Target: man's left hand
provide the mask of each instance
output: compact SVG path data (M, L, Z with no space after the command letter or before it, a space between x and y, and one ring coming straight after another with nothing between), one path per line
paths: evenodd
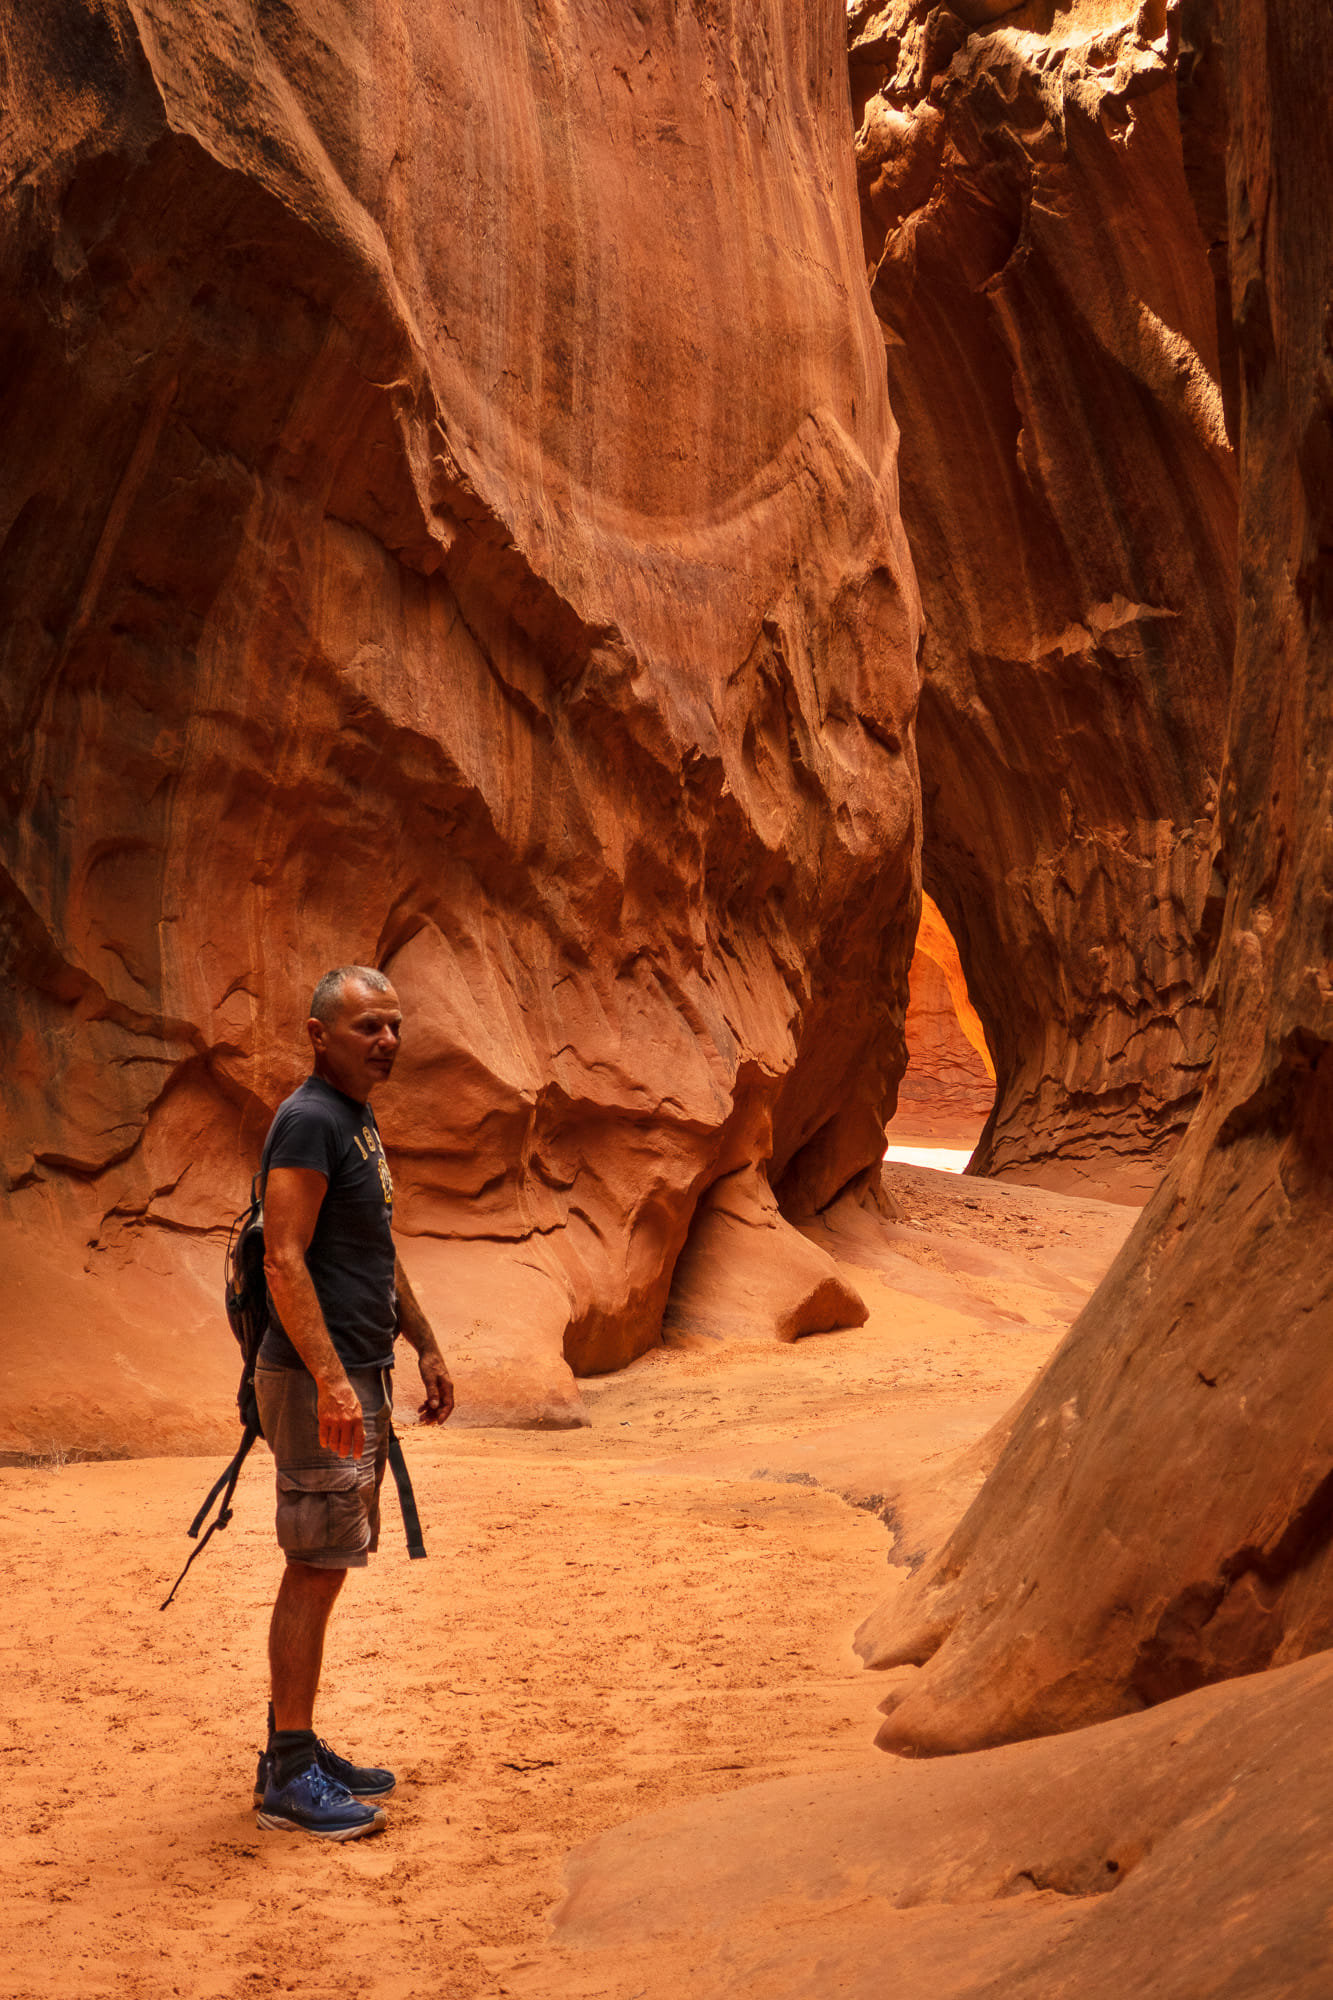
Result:
M428 1424L444 1422L454 1409L454 1386L442 1356L436 1348L419 1355L419 1369L427 1397L418 1410L422 1422Z

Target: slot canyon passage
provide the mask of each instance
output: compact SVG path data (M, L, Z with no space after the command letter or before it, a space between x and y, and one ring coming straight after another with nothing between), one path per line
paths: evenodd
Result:
M1333 32L1323 0L490 0L54 0L3 16L0 908L4 981L0 1498L5 1582L0 1987L4 2000L176 1994L651 2000L1329 1999L1333 1591ZM299 1078L306 996L325 966L357 958L390 972L408 1018L401 1064L380 1098L402 1255L460 1386L448 1428L403 1426L431 1560L409 1565L397 1520L335 1614L318 1725L400 1775L386 1832L346 1846L257 1831L249 1803L276 1553L268 1455L247 1461L231 1524L160 1615L194 1509L235 1442L236 1357L220 1307L221 1254L274 1107ZM886 1137L973 1150L966 1175L884 1159Z

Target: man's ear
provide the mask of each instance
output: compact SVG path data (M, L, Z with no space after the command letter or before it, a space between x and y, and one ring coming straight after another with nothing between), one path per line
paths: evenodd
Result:
M316 1054L322 1052L326 1045L326 1025L316 1017L310 1017L306 1023L306 1030L313 1049Z

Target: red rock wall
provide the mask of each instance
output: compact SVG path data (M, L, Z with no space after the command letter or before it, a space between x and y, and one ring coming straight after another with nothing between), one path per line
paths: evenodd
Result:
M1027 1401L996 1470L938 1560L921 1574L906 1604L884 1607L861 1637L873 1661L921 1660L923 1671L885 1726L885 1742L914 1752L952 1750L1070 1727L1333 1646L1333 848L1333 124L1333 45L1322 0L1228 0L1212 9L1228 83L1231 292L1241 364L1241 616L1221 806L1220 881L1226 894L1215 977L1220 1039L1198 1114L1165 1181L1103 1284Z
M299 1075L308 990L327 964L366 958L392 973L409 1016L400 1074L382 1101L410 1267L456 1361L472 1417L577 1421L570 1372L616 1367L657 1339L673 1268L703 1191L743 1173L757 1223L732 1249L772 1267L775 1231L795 1260L765 1325L790 1331L811 1303L808 1248L775 1213L769 1182L802 1214L877 1161L898 1071L916 888L919 806L912 734L919 607L896 507L895 438L864 276L851 152L843 13L836 0L534 9L518 0L181 6L174 0L61 0L8 18L0 334L7 466L0 506L5 811L1 828L6 1224L24 1285L6 1359L11 1443L42 1429L96 1444L200 1441L234 1374L215 1299L218 1226L241 1197L269 1112Z
M921 918L909 974L909 1000L906 1027L908 1069L899 1088L896 1111L888 1134L890 1141L922 1141L945 1147L974 1145L993 1105L996 1077L984 1029L970 998L956 943L932 897L923 894Z
M908 1067L899 1089L896 1112L888 1130L889 1142L972 1148L991 1110L995 1087L983 1057L964 1032L945 970L919 943L910 970L906 1031Z
M901 491L927 618L920 725L927 886L953 929L998 1068L997 1106L974 1170L1117 1199L1148 1194L1195 1106L1214 1035L1205 982L1216 791L1234 636L1236 483L1225 417L1230 342L1218 342L1213 244L1225 227L1212 186L1214 72L1191 43L1185 8L1075 0L1060 6L860 0L851 9L851 56L863 222L893 406L902 428Z

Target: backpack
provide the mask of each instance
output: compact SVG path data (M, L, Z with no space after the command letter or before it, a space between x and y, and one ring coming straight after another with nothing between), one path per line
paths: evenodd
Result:
M192 1564L214 1534L228 1525L234 1512L231 1503L244 1461L257 1438L262 1435L254 1381L256 1360L267 1322L267 1295L264 1275L263 1198L257 1174L252 1181L250 1202L232 1222L224 1258L224 1304L229 1323L242 1353L242 1373L236 1399L243 1430L242 1440L232 1459L214 1484L187 1531L191 1538L196 1538L215 1500L222 1495L218 1514L191 1553L160 1610L168 1608Z
M250 1203L232 1223L224 1261L224 1303L230 1327L242 1352L242 1377L236 1396L241 1423L256 1436L262 1435L254 1383L255 1363L267 1324L267 1293L264 1272L263 1199L257 1174L252 1182Z
M215 1532L225 1528L233 1517L232 1501L243 1464L255 1440L262 1435L254 1378L258 1353L268 1322L268 1298L264 1274L263 1193L258 1173L252 1181L250 1201L232 1223L224 1260L224 1302L228 1321L242 1354L242 1372L236 1400L244 1434L238 1449L209 1492L186 1533L199 1540L160 1609L166 1611L190 1567ZM410 1558L424 1558L426 1553L412 1487L400 1441L390 1423L388 1442L388 1459L398 1493ZM217 1516L199 1539L204 1521L218 1496L222 1496Z

